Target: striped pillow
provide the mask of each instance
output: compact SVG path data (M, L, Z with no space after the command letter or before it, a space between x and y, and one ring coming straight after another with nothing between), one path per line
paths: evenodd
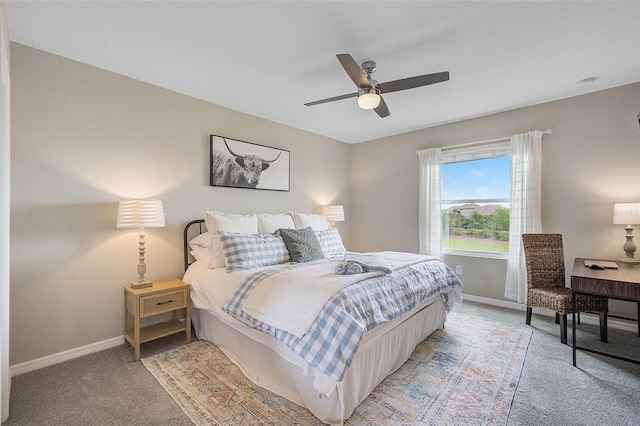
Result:
M289 252L281 236L272 234L264 234L260 235L235 233L223 231L218 231L222 245L222 249L226 264L227 272L240 271L260 267L284 263L290 260Z

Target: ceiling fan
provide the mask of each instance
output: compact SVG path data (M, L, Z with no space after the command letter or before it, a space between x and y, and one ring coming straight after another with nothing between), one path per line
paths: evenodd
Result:
M358 88L358 92L332 97L303 104L306 106L311 106L345 99L358 96L358 105L364 109L372 109L382 118L389 116L390 112L381 94L410 89L446 81L449 81L449 72L440 72L380 83L370 76L376 71L376 63L373 61L367 61L363 63L361 68L349 54L336 54L337 58L349 76Z

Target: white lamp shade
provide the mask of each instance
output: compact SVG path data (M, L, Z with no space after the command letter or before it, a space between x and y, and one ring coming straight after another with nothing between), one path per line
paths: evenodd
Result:
M374 92L375 93L366 93L359 95L358 100L358 104L360 108L365 109L375 109L380 103L380 95Z
M126 199L120 201L119 205L117 223L117 228L165 227L165 223L162 200L152 199Z
M614 203L613 222L614 224L627 225L640 224L640 203Z
M328 220L326 221L335 222L344 221L345 219L343 205L332 205L330 206L324 206L322 212L323 216Z

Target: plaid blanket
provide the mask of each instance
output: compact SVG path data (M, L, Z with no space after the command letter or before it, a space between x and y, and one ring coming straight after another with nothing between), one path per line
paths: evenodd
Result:
M243 302L254 288L266 277L294 268L303 268L305 264L278 265L249 275L224 305L223 310L249 326L268 333L285 344L313 367L337 382L343 379L366 332L407 312L433 296L439 295L448 312L455 302L461 302L463 284L453 272L439 259L435 257L396 252L380 252L393 268L392 273L365 279L343 289L330 298L308 333L301 338L252 318L242 310ZM331 264L327 258L316 261ZM420 257L421 262L415 263L416 256Z

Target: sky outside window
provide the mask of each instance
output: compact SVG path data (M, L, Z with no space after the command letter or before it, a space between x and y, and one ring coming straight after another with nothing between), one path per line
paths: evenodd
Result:
M501 157L445 164L442 165L441 174L441 200L495 199L510 199L510 157Z

